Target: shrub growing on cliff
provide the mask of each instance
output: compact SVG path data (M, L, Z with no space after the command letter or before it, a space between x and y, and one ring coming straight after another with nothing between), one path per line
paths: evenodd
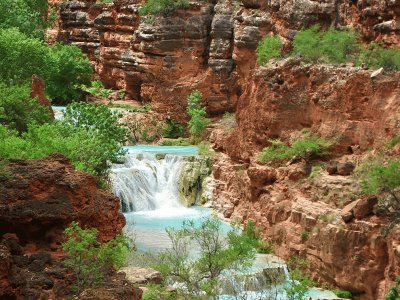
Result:
M206 112L205 108L201 106L201 102L202 96L201 92L195 89L188 97L188 103L187 112L190 117L190 119L188 123L189 127L189 131L192 136L194 140L198 142L201 138L204 132L210 121L206 117Z
M389 289L388 293L385 296L385 300L399 300L400 298L400 276L398 277L397 277L395 286Z
M281 40L279 36L267 36L263 38L263 40L258 44L257 51L257 61L259 65L262 65L272 58L276 58L281 56L281 52L282 44Z
M374 68L378 68L383 67L388 70L400 70L400 49L390 48L384 48L380 45L375 43L371 43L367 49L363 49L360 56L358 60L358 64L366 63L370 67Z
M280 162L294 157L308 159L314 156L322 155L327 149L331 146L329 142L321 138L307 134L302 137L296 140L289 146L284 143L280 139L270 140L271 146L264 148L260 154L258 160L263 163L272 162Z
M67 239L62 245L62 249L66 252L68 256L64 261L65 265L72 269L76 278L77 295L86 288L95 286L104 281L110 269L118 269L122 266L129 249L129 242L122 236L118 236L106 243L101 245L98 241L98 232L96 228L87 229L83 229L74 221L64 232Z
M360 51L360 45L358 41L358 38L354 31L348 30L337 30L332 28L326 31L320 30L320 25L315 25L307 29L300 30L295 36L293 44L293 55L302 55L305 60L312 62L321 62L337 64L343 63L350 60L354 60L355 56Z
M187 0L147 0L147 2L139 8L139 14L143 16L146 15L154 15L162 13L162 14L166 15L176 10L181 8L185 8L189 7L189 1Z
M390 159L387 163L383 163L378 161L373 163L368 163L363 166L361 170L361 187L363 192L367 194L374 194L384 192L388 193L393 196L396 201L398 206L400 205L400 199L397 193L400 186L400 159Z

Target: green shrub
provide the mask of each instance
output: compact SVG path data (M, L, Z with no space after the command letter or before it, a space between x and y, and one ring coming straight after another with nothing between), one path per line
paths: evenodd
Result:
M198 141L202 139L201 138L206 128L210 122L206 117L206 112L205 108L201 106L202 93L195 89L188 97L188 104L187 111L190 118L188 123L189 127L189 131L193 139Z
M10 29L0 29L0 77L3 82L9 85L22 84L30 83L33 74L37 74L45 80L46 84L46 92L51 99L55 99L59 103L66 103L79 98L81 94L80 85L89 83L92 72L91 66L89 60L76 46L56 44L49 46L45 44L40 39L31 38L20 32L16 28Z
M386 147L390 149L392 149L398 144L400 144L400 136L396 136L392 138L386 143Z
M386 192L391 194L399 204L400 200L396 194L397 190L400 186L400 159L391 159L385 164L379 161L374 163L369 162L365 164L361 167L361 187L363 192L367 194L374 194L382 192Z
M12 175L11 174L8 170L7 168L8 164L8 161L4 159L0 159L0 182L11 178Z
M374 68L378 68L383 67L388 70L400 70L400 49L390 48L384 48L380 45L375 43L371 43L367 49L363 49L360 56L358 60L358 64L366 63L370 67Z
M161 145L166 146L188 146L193 145L193 143L190 139L178 138L180 139L175 139L163 140L161 144Z
M172 119L167 119L166 122L166 126L163 131L163 137L168 138L175 139L183 136L185 132L184 126L180 123Z
M6 125L8 128L15 129L20 133L21 133L27 130L29 124L42 124L51 122L52 118L48 107L40 105L37 99L30 99L30 89L28 85L18 86L8 86L5 84L0 82L0 124Z
M332 28L326 31L321 31L319 25L315 25L309 28L301 30L295 36L293 44L293 55L302 55L305 60L312 62L322 62L336 64L344 63L350 60L354 60L355 55L360 51L360 45L358 41L358 37L353 31L347 30L340 31Z
M189 1L187 0L147 0L146 4L142 5L139 9L139 14L142 16L149 15L154 15L159 14L161 13L166 15L178 9L183 8L188 8L189 6Z
M257 50L257 61L259 65L262 65L272 58L276 58L281 56L281 52L282 44L281 40L279 36L267 36L262 39L258 45Z
M43 39L45 30L51 23L53 16L46 17L48 9L48 5L47 0L0 0L0 29L15 28L27 35L38 38Z
M175 294L171 291L167 290L166 288L161 285L146 285L146 290L143 294L143 300L173 300L177 299Z
M310 234L310 232L306 230L303 230L301 234L301 241L304 242L307 240Z
M385 296L385 300L399 300L400 298L400 276L398 276L396 280L396 282L395 286L391 287L387 294Z
M337 297L348 299L352 299L353 296L351 292L344 290L339 290L337 289L332 291L336 294Z
M110 269L117 269L121 267L129 250L129 244L124 236L117 236L112 240L102 245L97 240L98 232L96 228L88 229L83 229L74 221L64 232L67 239L62 245L63 250L67 253L68 257L62 262L72 269L76 278L76 282L77 294L79 294L83 289L96 286L105 280Z
M258 157L258 160L263 163L272 162L280 162L294 157L308 159L314 156L323 155L328 148L330 147L330 143L323 139L313 136L309 135L305 135L305 136L294 141L291 146L285 145L282 141L278 140L269 140L271 146L264 148Z
M100 80L95 80L97 81L91 81L90 86L88 87L85 85L81 85L81 89L86 92L94 96L103 97L103 98L107 98L111 95L112 91L111 89L106 89Z

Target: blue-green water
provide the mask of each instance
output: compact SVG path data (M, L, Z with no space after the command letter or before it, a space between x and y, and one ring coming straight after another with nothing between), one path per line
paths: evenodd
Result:
M126 151L127 149L128 154L163 154L184 155L198 155L198 148L195 146L168 146L146 145L136 145L134 146L127 146L123 147Z

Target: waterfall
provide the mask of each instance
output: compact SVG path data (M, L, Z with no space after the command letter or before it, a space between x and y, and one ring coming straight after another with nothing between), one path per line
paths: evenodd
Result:
M179 200L178 187L178 182L182 166L185 162L183 156L166 154L164 159L161 159L155 154L148 153L138 154L133 153L125 155L123 164L112 164L110 177L112 184L113 193L120 199L123 212L153 211L158 210L166 213L172 210L183 208Z

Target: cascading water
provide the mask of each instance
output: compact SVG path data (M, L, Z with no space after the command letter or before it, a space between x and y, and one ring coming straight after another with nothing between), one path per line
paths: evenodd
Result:
M123 212L153 211L158 210L168 214L183 207L179 200L177 184L182 166L185 162L183 156L171 155L166 155L164 159L158 159L156 154L143 154L141 155L133 154L125 156L123 164L113 165L111 176L112 187L115 195L120 199Z

